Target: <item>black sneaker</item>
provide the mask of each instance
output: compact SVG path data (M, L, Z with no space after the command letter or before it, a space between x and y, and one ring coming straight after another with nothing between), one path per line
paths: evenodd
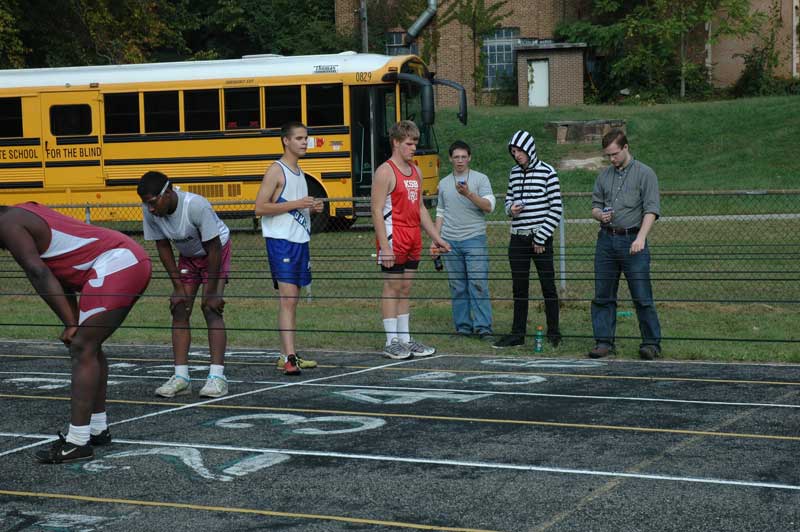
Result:
M509 334L502 337L492 345L493 348L498 349L515 346L524 345L525 343L525 339L524 335L513 334Z
M639 352L640 358L644 360L654 360L660 357L660 350L657 346L653 345L645 345L640 347Z
M112 439L108 428L102 431L101 433L96 435L92 434L90 436L89 444L92 446L102 446L107 445L112 443Z
M553 348L557 348L561 343L562 341L562 337L560 333L556 334L548 334L547 336L547 340L551 345Z
M78 446L66 441L65 435L58 431L58 441L54 442L50 448L46 450L40 450L35 453L36 460L42 463L58 464L82 460L90 460L94 458L93 448L89 445Z

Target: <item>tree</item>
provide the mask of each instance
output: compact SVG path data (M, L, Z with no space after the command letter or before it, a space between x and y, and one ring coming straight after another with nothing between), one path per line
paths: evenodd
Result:
M724 35L744 36L756 29L760 15L750 11L750 2L746 0L649 0L645 2L626 0L594 0L592 12L588 21L579 21L562 24L557 30L558 35L569 40L586 42L606 59L606 70L600 73L607 78L606 99L622 88L667 93L675 87L682 98L686 95L688 73L704 69L703 64L689 54L689 46L696 35L702 35L702 44L708 46ZM707 85L708 77L695 77Z
M503 0L495 2L488 6L485 0L446 0L442 3L447 5L442 16L438 21L439 27L443 27L454 20L469 29L473 55L473 96L475 106L480 104L486 65L482 50L484 39L490 32L499 27L502 21L512 15L511 11L501 12L509 0Z
M20 68L24 66L24 47L19 32L17 21L19 10L18 2L10 1L0 5L0 68Z

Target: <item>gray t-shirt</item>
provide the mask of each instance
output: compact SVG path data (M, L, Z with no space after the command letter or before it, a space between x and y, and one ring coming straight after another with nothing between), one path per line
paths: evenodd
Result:
M592 195L592 207L600 209L611 206L614 210L610 225L616 228L628 229L641 226L644 214L653 213L657 219L660 215L660 201L657 176L650 167L633 158L625 169L618 170L612 165L601 172L597 177Z
M438 187L438 199L436 217L443 217L442 237L452 240L459 241L486 234L486 226L485 213L471 201L456 190L454 175L452 173L440 180ZM492 207L494 209L494 198L489 178L484 174L470 169L467 176L467 187L481 197L491 197Z
M143 230L145 240L161 240L168 239L174 243L180 254L186 257L197 257L207 255L201 244L219 236L221 245L227 244L229 237L229 229L219 218L206 198L195 194L176 190L178 199L176 209L172 214L162 217L154 216L147 208L143 206Z

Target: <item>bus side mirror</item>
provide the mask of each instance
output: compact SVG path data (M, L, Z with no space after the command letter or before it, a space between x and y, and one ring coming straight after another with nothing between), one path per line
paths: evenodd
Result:
M463 125L467 125L468 114L467 107L467 97L465 88L459 83L448 80L434 78L431 80L434 85L444 85L455 89L459 91L459 106L458 119Z

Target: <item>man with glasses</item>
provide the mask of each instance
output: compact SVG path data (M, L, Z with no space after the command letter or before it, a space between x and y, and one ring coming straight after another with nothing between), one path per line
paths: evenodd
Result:
M590 358L602 358L614 352L617 306L617 296L620 274L624 272L637 314L642 341L638 352L642 359L652 360L660 356L661 329L653 298L650 277L650 258L647 237L655 221L660 215L660 203L657 176L650 167L633 158L624 132L615 128L602 138L603 153L612 164L598 175L592 195L592 217L600 222L594 262L595 272L595 295L590 309L596 346L588 352Z
M457 139L449 148L449 158L453 168L452 173L441 180L438 187L438 198L435 224L441 235L450 245L451 251L443 256L448 275L451 296L453 320L457 335L468 337L474 335L487 342L493 342L492 329L492 313L488 279L489 263L485 216L493 211L496 202L489 179L486 175L470 168L471 150L467 143ZM438 248L432 244L431 253L437 252Z
M231 247L229 228L217 216L207 199L195 194L174 190L166 175L160 172L151 171L144 174L138 183L137 191L143 203L143 227L145 240L155 240L160 259L173 285L173 292L170 299L170 309L172 316L172 337L175 372L166 383L155 390L156 395L169 398L191 392L188 357L191 340L190 319L196 295L202 283L204 287L201 306L208 329L208 338L211 360L210 370L205 384L198 394L204 397L221 397L228 393L228 384L224 374L224 356L227 340L223 313L224 305L223 292L230 271ZM171 243L174 243L179 253L177 265Z

